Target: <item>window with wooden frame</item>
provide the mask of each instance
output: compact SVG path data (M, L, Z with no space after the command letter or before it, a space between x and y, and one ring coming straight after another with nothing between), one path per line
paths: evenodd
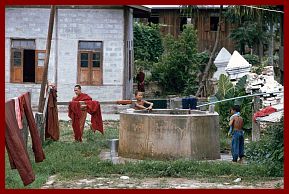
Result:
M78 50L78 76L77 81L82 85L102 85L103 81L102 68L103 70L103 43L100 41L79 41Z
M210 31L217 31L218 27L219 19L219 17L215 16L211 16L210 19Z
M35 40L19 39L12 39L11 42L11 62L10 81L13 83L41 83L42 79L43 71L44 67L45 51L41 51L35 50Z

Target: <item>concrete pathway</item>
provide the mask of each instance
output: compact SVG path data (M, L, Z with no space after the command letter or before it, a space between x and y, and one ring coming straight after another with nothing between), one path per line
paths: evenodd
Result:
M118 156L118 153L112 153L109 151L101 151L99 157L102 160L108 160L112 161L113 164L125 164L127 162L134 162L141 161L141 160L129 158L125 158ZM220 154L221 158L220 159L212 160L206 160L209 161L226 161L230 162L232 161L232 157L231 154ZM244 160L243 163L246 163Z

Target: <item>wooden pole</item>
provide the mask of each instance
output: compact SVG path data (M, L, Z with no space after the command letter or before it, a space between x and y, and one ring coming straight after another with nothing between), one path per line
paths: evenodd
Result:
M21 130L22 136L26 150L27 150L28 136L28 125L27 120L25 114L22 121L23 128Z
M259 121L256 121L256 123L253 119L252 122L252 141L258 141L260 138L260 125ZM253 114L258 111L259 111L260 107L260 96L255 96L254 99L253 110Z
M42 79L40 94L39 99L38 112L43 112L44 106L44 93L45 87L47 83L48 71L48 67L50 54L51 42L53 32L54 18L56 8L54 4L53 6L51 6L50 18L49 21L48 32L46 48L46 55L44 63L44 69Z
M36 124L39 132L40 138L43 145L44 142L44 128L43 117L43 113L36 112L35 117Z
M23 116L24 116L22 122L23 128L21 130L22 136L24 143L26 149L27 149L28 141L28 133L29 135L28 128L28 122L26 117L24 113ZM31 105L31 92L29 90L28 94L30 103Z

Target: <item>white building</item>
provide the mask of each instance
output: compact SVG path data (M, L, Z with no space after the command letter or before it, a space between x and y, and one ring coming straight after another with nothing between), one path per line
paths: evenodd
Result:
M75 84L81 84L83 87L83 92L88 93L93 99L101 101L108 100L130 99L133 94L132 88L133 80L133 17L144 17L151 11L147 8L142 6L57 6L54 23L48 73L48 81L56 83L58 90L58 101L70 101L74 95L73 88ZM6 100L19 95L27 91L32 91L32 104L37 106L40 91L44 61L50 11L50 6L7 6L5 9L5 98Z

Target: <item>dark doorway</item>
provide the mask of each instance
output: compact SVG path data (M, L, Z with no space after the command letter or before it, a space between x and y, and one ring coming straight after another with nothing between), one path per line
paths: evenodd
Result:
M35 50L24 50L23 68L23 82L35 82Z

